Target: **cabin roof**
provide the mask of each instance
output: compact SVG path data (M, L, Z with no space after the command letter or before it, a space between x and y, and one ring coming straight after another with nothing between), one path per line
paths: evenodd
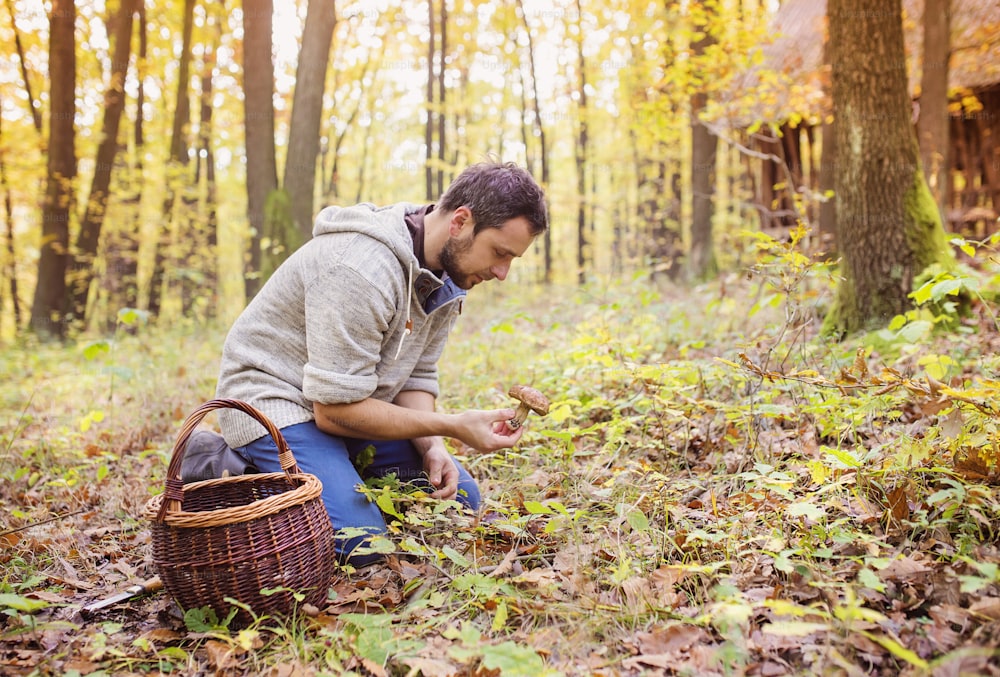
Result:
M772 20L773 41L761 47L763 59L758 67L748 71L734 83L732 98L720 106L730 126L746 126L754 122L775 122L798 118L818 120L830 111L829 98L824 89L830 75L823 62L823 51L827 36L826 0L785 0ZM952 54L949 64L949 87L954 92L962 88L975 90L1000 85L1000 0L952 0L951 48ZM924 0L903 0L904 27L910 90L913 97L918 97L922 66L922 52Z

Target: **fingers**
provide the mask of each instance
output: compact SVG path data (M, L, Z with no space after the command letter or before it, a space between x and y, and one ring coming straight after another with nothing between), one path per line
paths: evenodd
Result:
M438 489L432 493L431 497L438 499L451 499L457 497L457 487L459 474L454 462L449 456L445 462L437 465L429 474L430 482Z

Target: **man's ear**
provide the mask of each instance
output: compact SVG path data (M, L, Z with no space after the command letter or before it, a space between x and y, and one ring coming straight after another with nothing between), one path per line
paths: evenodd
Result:
M468 228L474 228L474 222L472 218L471 210L465 206L460 206L453 211L449 224L449 232L453 237L458 235Z

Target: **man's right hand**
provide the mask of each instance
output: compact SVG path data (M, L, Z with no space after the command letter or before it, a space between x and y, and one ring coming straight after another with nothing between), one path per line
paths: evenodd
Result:
M501 409L497 410L470 410L457 415L458 421L458 430L452 435L479 452L493 452L501 449L513 447L523 435L523 427L512 431L507 423L515 414L515 409Z

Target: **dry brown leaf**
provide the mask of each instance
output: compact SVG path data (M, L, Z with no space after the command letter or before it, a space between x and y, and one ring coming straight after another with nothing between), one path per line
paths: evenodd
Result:
M876 573L883 581L894 580L905 580L931 572L932 570L921 562L909 557L905 557L894 560L888 565Z
M423 657L406 657L400 661L410 668L412 674L419 674L425 677L454 677L459 674L459 669L452 663L444 659Z
M643 666L649 666L664 669L666 669L676 665L677 661L675 656L671 654L663 654L653 655L646 654L635 657L628 658L623 661L623 665L630 670L641 670Z
M282 663L266 670L261 673L262 677L309 677L315 674L315 670L308 666L304 665L297 661L293 661L286 663Z
M670 625L654 628L651 632L640 633L635 636L638 647L642 654L662 654L667 655L685 651L698 642L705 641L707 636L704 630L695 626L681 623L675 623Z
M684 580L690 573L686 567L682 567L669 565L662 565L657 570L652 573L651 578L654 584L663 587L674 587Z
M976 601L969 606L969 612L988 618L993 621L1000 620L1000 598L992 597L988 597Z
M488 577L499 577L504 575L511 571L514 563L518 555L518 551L516 547L510 549L499 565L494 570L487 574Z
M899 486L888 492L886 497L887 509L887 517L895 524L899 524L910 517L910 511L907 493L904 486Z
M365 657L359 657L359 660L366 670L376 677L388 677L388 673L383 666Z
M205 642L204 648L207 654L209 664L217 671L229 670L237 668L240 663L236 655L236 650L233 646L217 640L210 639Z
M626 606L632 610L639 610L647 606L650 600L653 596L649 580L644 577L634 576L622 581L621 588L624 595Z
M155 628L143 633L142 637L152 642L163 644L182 640L185 635L170 629L161 627Z

